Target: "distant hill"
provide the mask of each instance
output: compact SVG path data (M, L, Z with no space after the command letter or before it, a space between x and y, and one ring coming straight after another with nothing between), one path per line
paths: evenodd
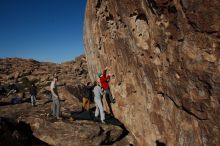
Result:
M87 68L86 59L84 55L81 55L74 60L70 61L60 64L51 63L47 62L39 62L35 60L29 59L10 58L0 59L0 85L5 87L8 92L11 88L16 86L20 92L25 92L29 90L29 87L31 83L35 83L37 85L41 92L45 92L43 91L49 86L54 74L56 73L58 75L59 79L59 84L62 85L67 85L86 84L89 80Z

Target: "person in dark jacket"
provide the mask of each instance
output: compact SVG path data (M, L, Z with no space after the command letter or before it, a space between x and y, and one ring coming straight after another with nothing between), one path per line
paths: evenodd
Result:
M90 108L90 104L94 97L93 96L93 92L94 84L93 86L91 82L88 82L86 86L86 96L83 97L83 104L82 111L88 111Z
M31 102L32 106L35 106L36 104L37 88L33 82L30 89L31 98Z
M5 90L4 86L1 86L0 84L0 95L2 95L2 96L6 94L6 90Z

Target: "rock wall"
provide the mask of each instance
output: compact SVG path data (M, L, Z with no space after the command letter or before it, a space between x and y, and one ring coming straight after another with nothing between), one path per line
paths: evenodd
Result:
M220 0L117 0L88 0L86 10L84 26L84 43L86 51L87 62L90 76L92 80L96 80L96 74L106 66L112 66L111 91L117 102L113 107L116 117L120 119L126 125L134 139L134 145L154 145L165 144L169 146L202 146L218 145L220 142L220 83L220 48Z

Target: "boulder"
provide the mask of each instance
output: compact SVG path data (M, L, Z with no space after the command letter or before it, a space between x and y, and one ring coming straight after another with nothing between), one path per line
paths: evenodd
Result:
M138 145L157 145L161 144L172 145L181 145L200 146L215 145L220 143L220 109L220 58L220 43L219 39L220 33L220 15L219 11L220 1L216 0L174 0L170 1L166 0L88 0L86 10L84 26L84 41L89 75L92 80L96 80L97 73L102 71L105 66L111 66L111 72L112 76L110 82L112 94L116 99L116 104L112 106L116 117L122 121L133 136Z

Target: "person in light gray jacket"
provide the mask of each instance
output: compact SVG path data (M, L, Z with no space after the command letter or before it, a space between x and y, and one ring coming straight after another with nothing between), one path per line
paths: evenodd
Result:
M95 115L96 119L99 115L100 113L101 122L104 123L106 122L104 122L105 118L105 115L102 103L101 97L103 94L100 84L100 82L96 82L96 85L93 90L94 94L94 101L96 106Z
M58 77L54 77L53 81L51 83L50 88L52 96L52 115L58 119L62 119L60 117L60 103L57 89L57 85L56 84L58 80Z

